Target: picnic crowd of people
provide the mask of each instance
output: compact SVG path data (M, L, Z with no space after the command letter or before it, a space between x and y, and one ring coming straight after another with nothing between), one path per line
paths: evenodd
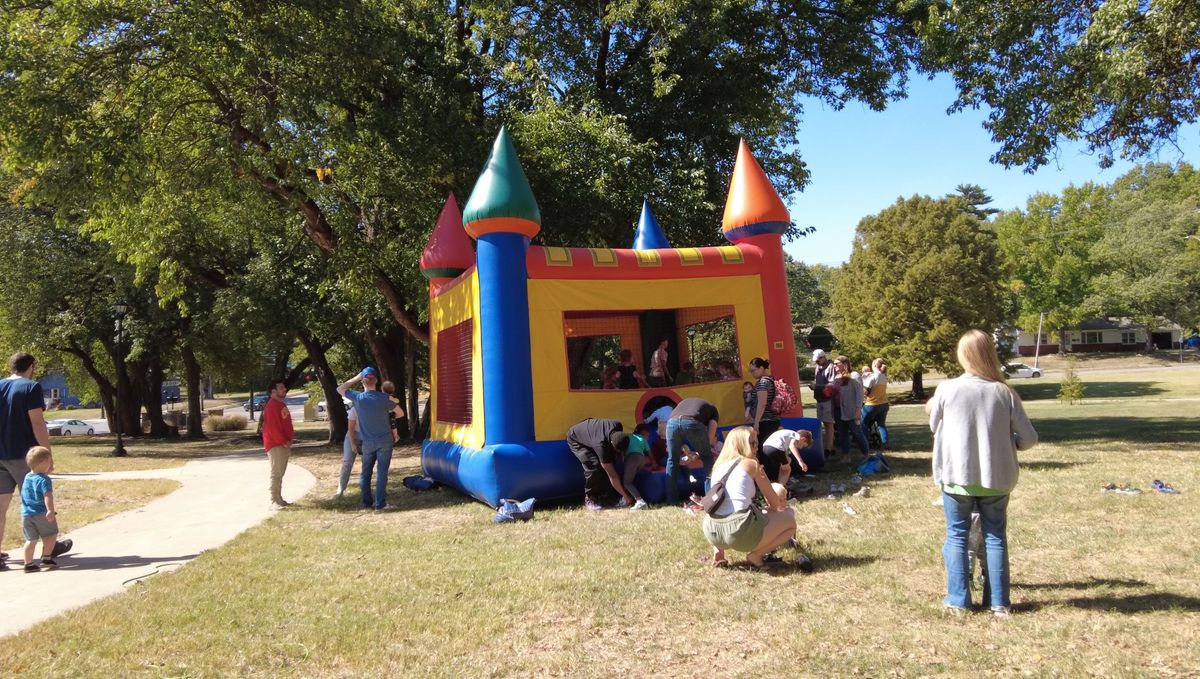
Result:
M657 407L628 435L619 420L588 418L570 428L564 439L583 467L585 506L590 510L615 507L643 510L650 506L635 484L640 471L654 469L661 460L652 452L651 439L664 440L665 502L677 505L680 485L704 488L707 497L690 496L685 508L704 511L702 532L712 546L712 564L727 565L726 550L745 552L748 565L757 569L778 558L773 552L788 546L798 549L796 517L786 488L794 473L816 472L838 457L849 460L851 441L864 457L872 454L869 433L876 431L881 451L888 448L887 363L880 357L855 372L847 356L830 357L818 348L812 354L815 371L811 387L823 435L821 445L814 445L811 432L783 428L769 361L756 357L748 363L749 380L743 386L745 423L719 438L717 406L697 396ZM957 612L970 608L968 538L974 514L982 527L986 552L984 604L997 615L1008 615L1010 605L1006 521L1009 494L1017 482L1017 452L1037 443L1037 435L1015 391L1007 386L991 336L973 329L959 339L956 356L964 373L941 384L925 407L934 436L933 479L940 489L947 530L943 553L947 577L946 609ZM9 359L10 376L0 381L0 536L14 493L21 492L25 572L57 567L56 558L72 549L71 540L58 541L57 506L50 474L54 469L42 387L33 377L37 360L21 351ZM363 507L380 512L393 510L386 493L393 446L399 438L394 421L405 416L391 385L369 366L336 389L351 404L336 499L346 492L356 456L362 458L359 485ZM270 500L280 507L290 505L280 494L295 435L286 401L287 383L273 381L262 417L263 442L270 465ZM621 351L620 364L605 372L605 386L626 389L692 382L698 378L690 362L674 377L668 369L665 339L652 352L648 379L639 373L629 350ZM731 362L718 362L719 379L739 379ZM7 570L8 553L0 553L0 570ZM40 543L42 563L33 558ZM801 553L800 566L812 563Z

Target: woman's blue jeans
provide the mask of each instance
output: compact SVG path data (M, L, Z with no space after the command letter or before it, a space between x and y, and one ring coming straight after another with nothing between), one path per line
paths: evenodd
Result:
M983 596L983 605L993 608L1010 606L1010 585L1006 533L1006 510L1010 496L972 496L943 493L943 505L946 521L946 541L942 550L947 574L947 595L944 601L947 605L964 608L971 606L968 546L972 511L980 514L986 551L987 573Z
M386 490L390 465L393 449L393 444L392 440L370 442L365 440L361 444L361 448L363 460L360 481L360 488L364 507L370 508L372 504L371 484L373 467L378 463L373 500L375 509L380 509L386 506Z
M869 445L863 433L863 429L859 423L853 420L837 420L835 424L835 437L837 446L842 455L849 455L851 439L853 438L855 444L865 456L870 454Z
M668 451L665 470L666 474L666 502L672 504L678 501L678 473L690 474L689 468L681 463L680 459L682 446L686 443L691 449L699 455L704 467L701 473L707 489L707 480L713 464L712 452L708 436L708 427L701 423L691 419L679 418L668 419L666 434L668 445Z
M891 404L882 404L880 405L864 405L862 412L862 431L864 436L869 440L869 433L872 422L877 423L882 444L885 448L888 443L888 434L886 426L886 418Z
M357 455L351 447L351 437L348 433L344 439L343 448L343 456L340 470L338 492L342 493L347 489L354 462ZM359 445L361 449L361 441Z

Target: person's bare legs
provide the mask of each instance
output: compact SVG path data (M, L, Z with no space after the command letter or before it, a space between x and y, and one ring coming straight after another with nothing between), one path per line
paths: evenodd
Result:
M822 427L823 447L827 458L835 449L835 430L834 423L832 420L828 422L822 422Z
M42 557L43 561L49 560L53 563L53 551L56 545L57 535L42 538ZM31 561L27 559L26 563L30 563Z
M12 493L0 495L0 536L2 536L6 527L6 517L9 506L13 497Z
M33 540L27 540L24 545L24 564L28 566L34 562L35 549L37 543Z
M762 538L756 548L747 555L747 559L752 565L759 566L763 565L763 557L767 554L784 545L796 534L796 524L794 510L789 507L782 511L769 512L766 514L767 522Z

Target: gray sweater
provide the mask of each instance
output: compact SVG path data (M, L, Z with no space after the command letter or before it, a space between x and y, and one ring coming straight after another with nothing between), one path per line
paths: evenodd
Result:
M934 434L933 463L933 479L936 484L977 485L994 490L1009 491L1016 485L1018 475L1017 450L1025 450L1037 443L1037 434L1026 414L1019 398L1006 384L990 381L971 374L964 375L939 384L930 405L930 427Z

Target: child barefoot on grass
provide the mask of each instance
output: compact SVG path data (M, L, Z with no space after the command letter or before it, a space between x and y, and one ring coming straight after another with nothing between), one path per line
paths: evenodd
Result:
M57 518L51 480L48 475L53 469L53 460L51 452L48 448L38 446L30 449L26 456L26 462L31 471L26 476L21 489L23 528L25 538L24 553L25 572L36 572L40 567L33 562L37 540L42 542L42 566L49 569L57 566L53 556L53 551L58 533Z

